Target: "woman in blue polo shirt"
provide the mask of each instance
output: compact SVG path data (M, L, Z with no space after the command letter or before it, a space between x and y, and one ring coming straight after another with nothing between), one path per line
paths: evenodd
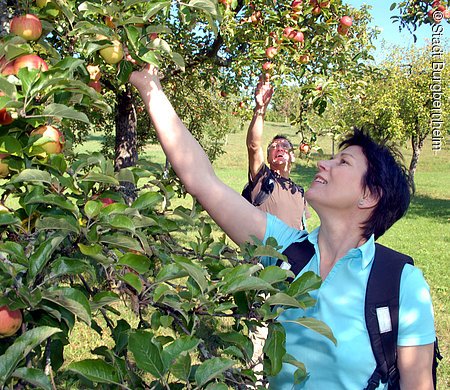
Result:
M341 150L332 160L318 162L318 172L306 194L306 199L319 215L321 226L307 238L315 245L315 254L306 268L315 271L324 281L316 293L317 304L305 314L325 321L332 329L337 340L337 348L326 339L304 329L284 323L287 336L286 347L299 361L306 361L310 377L300 385L294 386L289 364L283 365L283 370L272 382L271 389L303 388L315 390L336 389L363 389L374 368L373 356L365 327L363 304L365 288L374 253L374 241L404 215L410 203L410 189L404 168L397 163L389 149L378 145L363 133L358 131L343 143ZM190 194L195 197L221 228L238 244L251 240L253 235L261 240L273 236L285 247L294 241L303 239L305 233L289 227L274 217L256 208L218 179L204 151L182 123L162 90L156 68L149 64L144 70L132 73L130 81L139 91L152 121L161 144L172 166ZM401 280L397 366L400 372L400 385L402 389L429 390L433 388L432 372L433 344L435 337L432 309L428 288L419 270L411 266L405 266ZM293 309L286 312L281 320L299 316Z

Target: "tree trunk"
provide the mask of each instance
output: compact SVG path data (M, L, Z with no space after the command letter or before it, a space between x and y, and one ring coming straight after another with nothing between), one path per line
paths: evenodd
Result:
M126 85L125 91L118 92L117 99L116 127L115 150L115 170L118 171L123 168L134 166L136 165L138 157L137 150L137 119L135 109L133 103L132 94L129 85ZM121 182L122 191L127 201L131 201L136 198L134 184L127 182Z
M409 167L409 173L412 183L414 183L414 178L417 167L420 154L424 143L424 138L420 137L420 133L416 133L416 134L411 136L412 154L412 155Z

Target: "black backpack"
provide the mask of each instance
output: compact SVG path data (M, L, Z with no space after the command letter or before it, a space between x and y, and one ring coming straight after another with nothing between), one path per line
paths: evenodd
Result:
M249 174L248 182L243 189L241 195L249 202L255 206L259 206L264 203L266 199L270 196L274 189L276 178L274 173L270 169L269 172L263 179L261 184L261 188L258 194L252 200L252 191L254 187L258 180L252 182ZM301 192L302 196L304 196L304 191L303 187L293 182L292 183L296 190Z
M380 382L389 383L388 390L395 390L400 389L399 384L400 377L396 363L397 355L397 347L399 300L400 280L402 271L405 264L413 264L412 258L377 243L376 246L374 262L369 276L366 293L365 308L365 318L371 344L377 365L375 370L369 379L365 390L372 390L377 388ZM291 271L296 275L302 270L315 254L314 245L306 238L303 242L294 242L282 252L288 259ZM436 338L434 345L433 376L434 388L436 388L436 369L438 365L438 360L442 359ZM379 323L377 312L383 318L390 318L390 321ZM279 260L276 265L282 266L283 261ZM381 284L383 288L377 288Z

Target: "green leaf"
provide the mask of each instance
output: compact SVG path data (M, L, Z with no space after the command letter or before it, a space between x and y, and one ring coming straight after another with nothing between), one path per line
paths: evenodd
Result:
M77 120L89 124L90 122L87 116L83 113L62 104L52 103L45 107L44 111L43 111L42 115L47 116L52 116L61 119L68 119Z
M397 4L396 3L392 3L390 7L390 11L392 11L396 8Z
M77 215L78 213L78 207L71 202L70 202L63 196L55 194L49 194L42 196L37 199L36 198L32 199L28 199L24 204L47 204L57 206L62 209L67 210Z
M299 384L304 381L307 377L307 372L305 366L302 362L297 361L292 355L286 353L283 359L283 362L293 365L298 368L297 369L294 373L294 384Z
M57 277L67 275L75 275L85 273L89 273L93 276L95 276L95 271L90 263L83 259L76 258L60 257L52 263L51 270L51 277Z
M150 259L149 259L145 256L136 254L129 252L128 252L119 259L118 264L127 266L139 273L142 274L148 271L150 267Z
M191 351L196 348L200 342L200 340L196 338L189 336L183 336L172 342L172 343L165 347L162 353L162 358L166 367L171 367L176 358L183 353L187 353Z
M216 357L207 360L198 367L195 374L195 379L198 386L201 387L213 379L221 376L223 372L233 367L235 363L232 359L222 358Z
M101 383L115 384L118 385L120 381L116 367L100 359L87 359L77 362L73 362L68 365L67 369L80 375L86 378L91 381Z
M153 334L145 331L135 331L130 333L129 340L129 350L133 355L137 365L141 369L151 374L157 378L161 378L165 374L167 370L162 360L160 348L152 342Z
M77 219L72 216L65 215L67 216L62 216L44 217L36 221L36 229L41 230L61 230L71 232L78 234L80 233L80 227Z
M321 286L322 280L318 275L311 271L307 271L291 283L288 289L287 294L294 297L297 297L301 295L317 289Z
M282 367L283 358L286 352L285 345L286 340L286 336L285 331L282 325L278 323L270 323L268 330L268 336L264 345L263 350L267 357L270 363L269 368L267 372L268 375L273 376L277 375L280 371ZM265 372L266 370L266 364L265 366Z
M254 347L253 343L249 338L244 335L240 333L234 332L228 333L221 333L217 335L226 343L230 343L240 348L244 353L247 359L250 359L253 355Z
M265 290L272 291L273 289L272 285L261 279L257 277L251 276L247 276L243 275L235 278L235 279L223 286L223 293L228 294L232 294L240 291L259 290Z
M28 264L28 260L25 256L24 248L18 243L17 243L10 241L6 241L8 242L0 243L0 252L4 252L10 255L11 260L17 260L19 263L24 264L24 263Z
M86 181L95 182L113 185L118 185L120 184L118 180L114 177L94 172L90 172L84 177L83 177L82 181Z
M142 282L139 277L139 276L134 273L129 272L129 273L124 274L120 279L124 281L132 287L139 293L141 293L143 287Z
M286 321L287 322L296 323L307 328L312 330L326 337L332 341L337 346L337 341L334 336L331 329L323 322L314 318L304 317L300 317L299 319Z
M44 372L40 370L35 368L30 368L22 367L17 369L13 372L12 376L20 379L27 382L40 389L49 390L53 389L49 378Z
M190 261L189 259L179 256L174 256L173 259L181 268L185 269L188 273L195 281L203 293L208 287L208 283L206 277L206 273L204 269Z
M20 226L22 221L13 214L9 212L1 212L0 215L0 226L10 226L15 225Z
M81 253L94 259L104 264L109 264L113 262L113 261L107 258L103 253L103 249L101 245L97 244L86 245L79 243L77 244L79 248Z
M51 175L47 171L43 171L35 169L25 169L16 176L11 179L10 183L32 182L51 184Z
M131 207L135 208L139 210L148 208L153 209L154 205L161 202L164 198L163 197L160 193L154 192L146 192L138 197L133 203Z
M108 224L112 227L119 230L124 230L133 233L135 232L135 227L133 221L128 216L116 214L117 215L110 216L112 217L108 219Z
M184 59L179 53L175 52L171 52L170 55L171 58L174 63L183 71L185 71L185 63Z
M186 382L188 382L190 377L192 362L189 353L183 352L176 356L174 361L171 363L169 371L173 375L177 378Z
M68 287L59 287L49 290L43 292L42 296L46 299L59 305L70 311L80 319L90 326L91 324L91 308L88 300L84 294L80 291L76 289Z
M120 299L119 295L111 291L104 291L97 293L93 298L93 299L91 303L91 310L94 312L100 308L111 304L120 300Z
M209 0L190 0L188 4L188 6L198 9L208 14L210 14L215 17L219 16L218 15L217 10L217 4L215 1Z
M34 279L43 269L50 259L53 253L59 246L63 240L64 240L65 236L56 236L48 239L42 243L34 253L32 253L29 259L30 266L29 267L29 273L28 277L30 284Z
M305 308L303 304L300 303L294 298L289 295L280 292L270 296L264 303L272 306L275 305L279 305L292 307L301 308Z
M4 78L0 78L0 90L4 92L6 96L11 97L15 96L17 93L17 88L14 84L10 83Z
M277 266L270 266L266 267L260 272L259 277L260 278L271 284L277 283L285 280L287 276L287 272L279 267Z
M113 247L122 248L128 250L142 251L142 247L138 241L130 237L117 233L118 234L103 235L100 239L101 242L109 244Z
M21 143L17 140L17 138L10 136L2 136L4 137L0 137L0 152L6 152L10 154L21 155L22 153L22 147Z
M31 329L17 338L12 345L8 348L4 354L0 356L0 386L4 386L9 379L19 363L37 346L56 333L61 332L61 329L44 326Z
M100 212L103 206L101 202L89 200L90 201L87 201L84 207L84 211L85 211L87 217L91 219L96 217Z

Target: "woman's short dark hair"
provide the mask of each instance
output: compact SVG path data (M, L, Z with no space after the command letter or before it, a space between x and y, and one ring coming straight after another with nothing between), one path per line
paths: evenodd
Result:
M385 142L381 143L377 143L365 132L359 129L354 129L354 132L341 142L340 149L353 145L361 147L367 160L367 171L363 179L363 187L368 189L374 196L378 197L378 202L371 215L363 225L364 233L364 237L368 239L373 233L376 240L381 236L398 220L404 216L409 206L414 189L407 170L402 161L403 159L401 153L392 147L388 146Z

